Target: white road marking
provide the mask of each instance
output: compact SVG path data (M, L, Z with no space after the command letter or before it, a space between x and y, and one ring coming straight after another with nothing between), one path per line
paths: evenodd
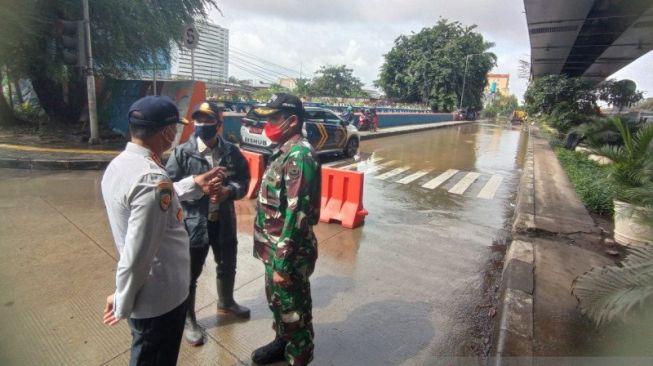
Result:
M325 164L321 164L322 166L327 167L334 167L341 164L347 163L349 161L333 161L335 162L330 162Z
M422 187L429 189L434 189L436 188L445 182L450 178L456 174L459 170L454 169L450 169L445 172L441 174L437 177L422 185Z
M504 177L497 175L493 175L483 188L479 193L477 197L485 199L492 199L495 195Z
M397 181L397 183L406 184L410 183L422 177L430 172L430 170L422 170L408 176L401 179L402 180Z
M388 161L384 163L372 166L373 167L366 168L362 170L366 173L372 173L377 171L381 169L395 164L399 162L396 160L391 160L393 161Z
M402 173L410 169L411 168L406 166L404 167L396 168L392 170L380 175L376 177L377 179L384 180Z
M340 167L338 168L341 169L351 169L357 167L362 163L364 162L360 161L358 162L357 162Z
M480 175L480 173L474 172L470 172L457 183L454 187L449 190L449 193L458 194L463 194Z

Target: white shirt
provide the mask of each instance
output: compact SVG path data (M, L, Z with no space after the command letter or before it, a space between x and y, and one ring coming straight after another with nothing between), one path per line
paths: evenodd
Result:
M160 166L151 158L152 152L146 148L129 142L125 150L111 161L105 172L101 183L103 196L113 236L119 256L116 274L116 289L114 299L114 315L120 319L129 317L139 319L160 316L179 306L188 296L190 276L189 239L183 223L183 215L179 199L192 199L203 196L201 190L193 181L193 177L189 177L173 185L164 168Z

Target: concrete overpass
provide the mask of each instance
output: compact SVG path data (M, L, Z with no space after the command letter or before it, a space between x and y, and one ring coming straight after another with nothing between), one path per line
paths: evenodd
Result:
M531 47L531 70L533 77L554 74L565 74L571 76L578 76L599 82L653 49L653 0L524 0Z

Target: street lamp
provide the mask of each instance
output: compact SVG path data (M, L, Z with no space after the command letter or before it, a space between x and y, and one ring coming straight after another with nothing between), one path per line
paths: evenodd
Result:
M462 91L459 106L459 111L462 110L462 107L464 96L465 87L466 75L468 67L468 62L470 57L474 56L483 55L483 53L478 53L476 54L469 54L465 56L465 66L463 82Z

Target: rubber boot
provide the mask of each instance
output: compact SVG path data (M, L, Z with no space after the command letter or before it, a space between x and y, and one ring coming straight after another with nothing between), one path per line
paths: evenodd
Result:
M184 336L186 340L190 345L194 347L203 345L205 337L204 330L201 326L197 323L195 313L195 299L196 289L191 289L189 293L188 302L188 306L186 316L184 331Z
M217 308L218 315L231 315L239 318L248 319L250 318L250 310L246 307L238 305L233 298L233 294L235 278L218 278L217 281L218 303Z
M256 349L251 355L251 360L257 364L262 365L285 361L285 349L287 342L280 337L276 337L273 341L266 345Z

